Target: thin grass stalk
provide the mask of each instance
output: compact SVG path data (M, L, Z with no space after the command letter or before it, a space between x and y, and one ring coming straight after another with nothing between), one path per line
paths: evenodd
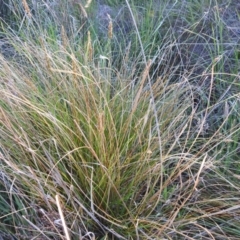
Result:
M135 112L139 103L139 100L142 93L143 87L146 81L146 80L148 77L151 65L151 60L149 60L143 72L142 77L138 91L136 94L136 96L134 100L132 110L132 115Z
M68 40L64 26L62 24L61 29L61 34L62 44L65 49L67 48L68 44Z
M109 18L108 31L108 38L110 41L113 37L113 24L111 16L108 14L107 13L108 20Z
M162 153L162 143L160 129L159 122L160 122L158 117L157 108L155 101L154 95L152 87L152 84L150 79L148 76L148 81L150 94L155 118L155 122L157 126L157 131L159 144L160 158L161 159L163 158ZM146 58L144 49L140 34L138 28L134 15L131 8L128 0L125 0L125 1L130 12L131 16L134 25L135 31L136 29L137 37L139 42L142 55L145 64L147 67L147 60ZM161 179L161 189L162 187L162 177ZM163 169L162 166L161 169Z
M80 10L86 20L88 17L88 15L85 9L82 5L82 4L78 2L77 5L78 5ZM89 5L90 7L90 4Z
M30 19L32 17L31 12L31 11L26 0L22 0L22 2L25 12Z
M93 52L92 43L90 31L88 31L87 34L87 48L86 50L87 62L91 62L93 59Z
M52 239L48 237L44 232L45 231L43 231L37 226L29 220L26 216L22 216L24 220L25 220L35 229L48 240Z
M84 7L87 8L89 7L92 1L93 0L87 0L87 1Z
M64 216L62 210L61 206L60 201L59 195L56 195L56 202L58 209L59 214L61 219L61 221L65 235L67 240L71 240L68 230L68 228L66 224Z

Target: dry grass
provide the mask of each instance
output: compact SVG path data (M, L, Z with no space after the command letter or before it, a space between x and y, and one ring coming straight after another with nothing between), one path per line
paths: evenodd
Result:
M214 57L212 62L201 72L196 64L184 66L185 52L179 51L180 45L172 33L167 31L161 46L155 47L161 35L154 35L152 29L146 30L147 23L152 12L147 10L145 27L140 28L138 22L132 22L136 30L126 48L124 41L119 41L117 58L114 25L114 21L110 16L106 39L102 41L96 38L94 26L85 29L80 23L79 32L85 31L86 37L81 34L79 40L72 30L77 28L70 19L77 19L74 14L64 16L60 25L57 11L49 15L42 8L21 22L18 32L5 30L5 35L15 52L15 58L0 56L0 158L1 162L0 185L0 229L6 230L21 239L238 239L240 235L239 218L240 214L239 193L239 181L240 167L238 161L239 124L238 115L239 102L238 85L239 76L233 68L231 73L223 72L220 65L221 59ZM136 9L128 4L130 15L134 19ZM91 1L87 2L84 11L93 11ZM72 10L71 4L66 4L65 9ZM25 14L27 9L32 9L30 4L25 6ZM83 25L89 15L84 15ZM73 24L66 30L66 23ZM228 87L223 89L222 82Z

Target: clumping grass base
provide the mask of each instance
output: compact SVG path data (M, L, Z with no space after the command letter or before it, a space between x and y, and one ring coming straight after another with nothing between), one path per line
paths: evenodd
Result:
M115 31L113 18L109 15L106 36L99 35L90 16L96 10L90 0L84 5L77 3L82 16L77 19L74 5L64 1L53 10L50 5L32 6L25 0L15 6L13 25L2 25L2 36L10 48L0 56L0 168L0 235L20 239L238 239L240 235L239 175L240 167L238 162L239 144L239 79L234 62L225 72L223 63L215 51L205 52L212 44L207 42L203 51L209 58L199 67L195 56L191 55L191 65L185 61L187 52L180 50L180 40L187 44L184 33L177 40L175 34L164 27L160 32L160 19L171 25L176 17L175 6L166 4L155 13L153 1L149 8L136 2L132 5L125 1L132 23L132 28L124 40ZM193 13L194 6L190 5L186 13L186 22L192 22L187 32L194 31L196 17ZM138 9L144 17L139 20ZM109 1L109 8L116 3ZM79 23L78 33L74 30ZM158 19L156 13L163 15Z

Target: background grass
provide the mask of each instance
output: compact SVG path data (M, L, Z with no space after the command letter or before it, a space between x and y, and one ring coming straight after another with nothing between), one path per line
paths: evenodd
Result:
M0 185L0 227L2 238L19 239L238 239L240 234L239 221L239 69L239 48L238 33L233 25L240 20L238 15L229 16L238 6L237 2L203 1L178 2L174 1L152 1L146 5L141 1L101 1L80 3L72 1L46 2L9 1L7 6L10 12L1 24L0 117L0 156L1 162Z

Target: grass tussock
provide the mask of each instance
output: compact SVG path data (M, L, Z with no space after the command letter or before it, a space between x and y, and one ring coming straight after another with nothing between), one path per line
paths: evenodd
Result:
M126 0L126 6L132 29L124 29L125 36L118 30L125 25L108 14L105 32L100 28L92 16L96 9L90 0L84 5L66 2L55 3L55 9L46 3L38 6L24 1L14 7L14 23L10 23L9 28L3 25L1 34L9 49L5 48L0 57L0 158L1 162L0 183L0 228L2 233L17 239L238 239L240 235L239 218L240 214L239 193L240 166L238 162L239 146L239 78L236 65L237 54L225 63L224 35L215 45L224 47L212 49L213 30L207 36L205 31L209 23L194 12L199 5L191 3L184 12L184 21L176 20L176 9L181 10L180 5L163 3L162 8L156 8L154 0L149 6L142 6L141 1L131 5ZM177 38L174 31L178 24L185 27ZM217 11L216 5L211 2L205 10ZM195 57L199 51L207 56L203 59ZM117 4L109 0L109 7ZM201 44L200 51L197 44L200 38ZM81 15L76 14L76 4ZM160 31L163 22L165 27Z

